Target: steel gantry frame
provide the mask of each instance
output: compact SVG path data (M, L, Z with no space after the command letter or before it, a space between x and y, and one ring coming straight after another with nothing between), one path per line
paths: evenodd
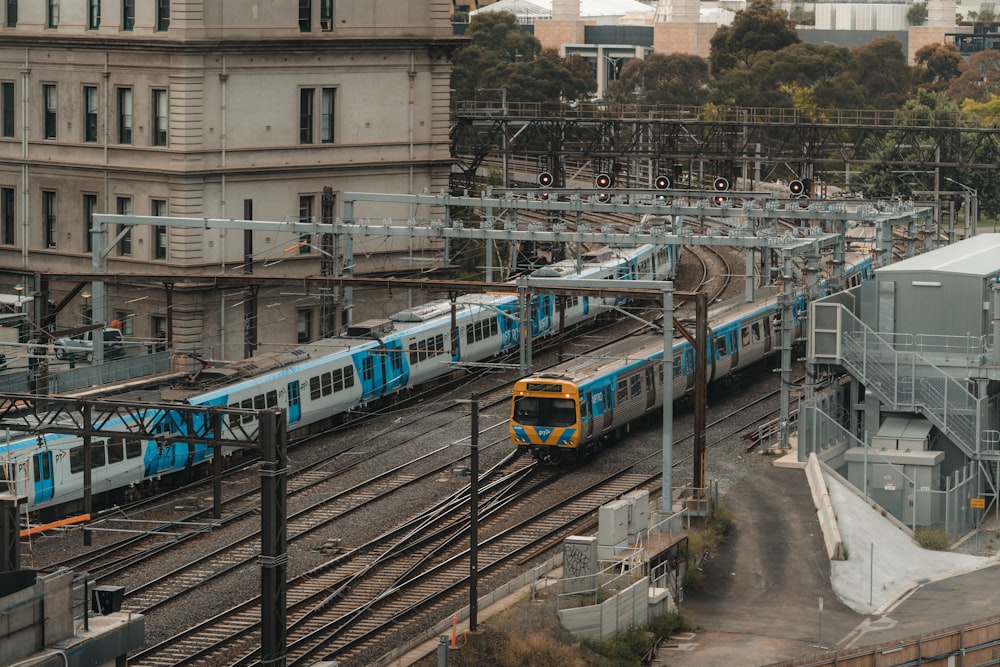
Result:
M261 664L270 667L282 667L286 664L287 610L287 476L288 472L286 416L284 410L274 408L259 410L126 401L110 401L24 394L0 394L0 428L15 433L57 433L80 436L83 447L84 514L92 515L92 446L95 438L117 438L128 437L157 442L180 441L192 448L200 443L213 449L213 514L216 519L221 517L223 447L255 450L258 454L261 485L261 549L259 560L261 571ZM6 520L0 540L4 554L12 552L11 541L19 540L17 523ZM84 524L84 544L90 546L90 533ZM165 432L162 425L171 421L171 429ZM256 424L256 428L247 428L248 423Z
M624 181L639 186L650 177L628 172L637 161L657 167L668 176L674 164L688 172L688 185L705 171L732 179L754 175L764 181L793 177L821 177L825 183L849 189L858 167L878 167L906 171L914 186L910 190L946 191L945 177L962 170L994 170L1000 149L1000 128L977 125L953 112L914 114L901 111L612 106L577 106L509 104L503 114L469 105L451 110L451 154L457 161L453 182L459 188L472 188L481 177L479 167L492 158L509 162L521 159L553 174L556 185L566 185L567 161L590 161L603 170L609 165L620 164Z

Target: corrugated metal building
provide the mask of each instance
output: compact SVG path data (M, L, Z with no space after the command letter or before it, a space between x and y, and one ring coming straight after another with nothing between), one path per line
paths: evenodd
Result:
M987 513L1000 510L1000 358L996 344L1000 323L993 320L1000 301L1000 234L985 234L881 268L853 294L836 295L811 304L807 358L816 368L818 377L832 380L846 372L851 382L826 382L826 389L814 393L800 407L799 457L804 460L811 452L846 477L870 498L909 526L937 526L954 538L975 527ZM920 438L898 438L899 424L904 421Z

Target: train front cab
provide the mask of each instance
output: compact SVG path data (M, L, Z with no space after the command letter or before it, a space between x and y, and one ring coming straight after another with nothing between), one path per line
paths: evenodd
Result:
M574 383L552 379L533 378L529 381L521 380L515 384L510 423L510 437L516 446L529 449L535 458L547 463L557 463L575 451L580 435L579 396Z

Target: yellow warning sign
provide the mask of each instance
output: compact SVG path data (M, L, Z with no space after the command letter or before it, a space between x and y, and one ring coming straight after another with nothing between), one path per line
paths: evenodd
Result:
M970 508L975 509L985 509L985 498L980 498L974 497L970 499Z

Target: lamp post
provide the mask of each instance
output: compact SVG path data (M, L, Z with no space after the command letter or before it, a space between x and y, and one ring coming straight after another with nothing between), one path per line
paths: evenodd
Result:
M944 180L948 181L960 187L965 191L966 209L965 217L966 227L966 237L975 236L978 225L978 190L959 182L952 178L945 176Z
M84 299L84 309L83 314L84 318L84 322L87 326L93 322L93 315L90 304L90 299L93 295L88 291L83 291L80 296Z

